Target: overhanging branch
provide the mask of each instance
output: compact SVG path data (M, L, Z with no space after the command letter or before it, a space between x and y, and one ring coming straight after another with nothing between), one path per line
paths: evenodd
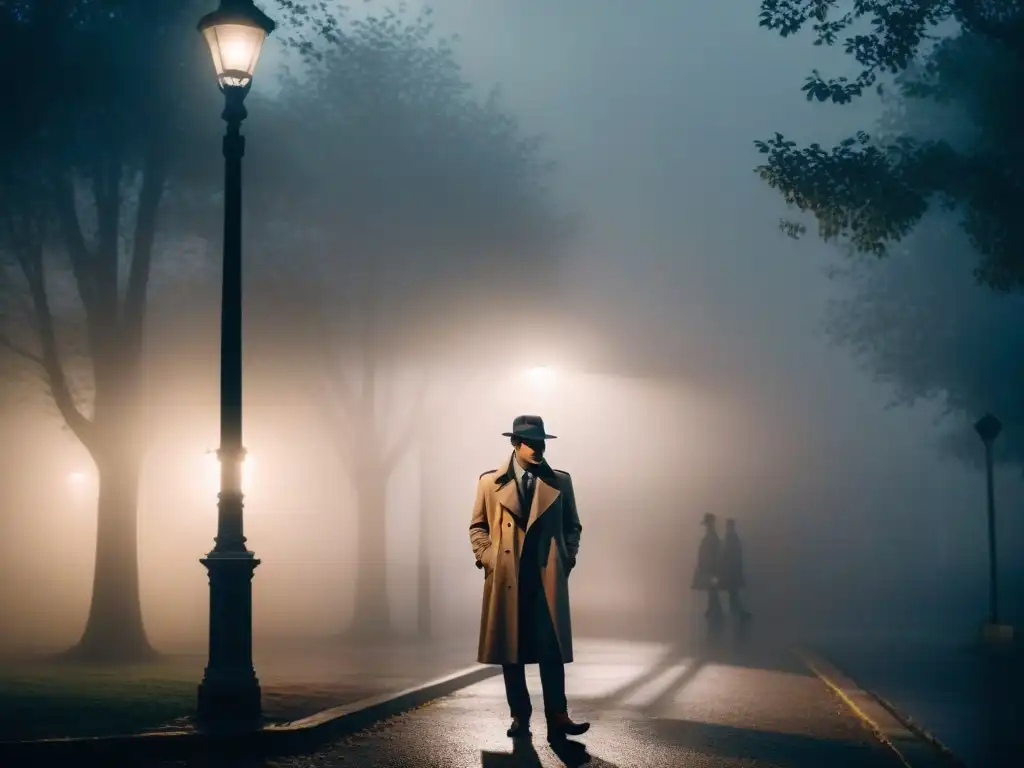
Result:
M56 179L54 185L54 202L58 221L68 253L78 290L90 327L95 327L98 323L101 310L94 270L93 256L84 238L74 198L73 182L69 176L65 175Z
M129 349L132 354L141 354L142 336L145 314L147 288L151 270L152 254L156 231L158 211L166 180L163 147L154 145L150 149L143 172L143 180L137 211L132 248L132 255L127 284L124 308L124 326L127 332Z
M95 446L93 435L93 424L78 410L60 359L55 326L48 299L41 244L35 253L21 262L29 288L42 350L41 361L54 402L65 422L87 449L92 450Z
M119 238L121 210L121 182L122 168L120 160L116 153L109 153L97 161L93 179L94 198L97 217L97 241L93 259L93 273L98 300L106 312L116 312L118 297L119 271Z
M332 443L337 451L341 454L342 462L348 471L352 471L352 463L354 456L352 449L352 443L355 428L352 417L352 403L346 400L345 388L339 388L336 381L332 378L326 376L319 380L321 385L320 400L331 426Z
M354 398L349 387L340 382L334 377L325 374L320 380L321 386L320 399L335 425L350 431L355 428L354 419Z

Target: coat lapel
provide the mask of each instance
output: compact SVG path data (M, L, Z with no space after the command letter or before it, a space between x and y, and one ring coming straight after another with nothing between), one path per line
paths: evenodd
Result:
M498 487L495 494L495 499L522 523L526 519L521 503L513 469L509 460L504 473L496 477L495 481Z
M545 464L542 471L538 473L534 488L534 493L527 528L531 527L551 506L560 496L560 491L556 486L557 481L553 471Z

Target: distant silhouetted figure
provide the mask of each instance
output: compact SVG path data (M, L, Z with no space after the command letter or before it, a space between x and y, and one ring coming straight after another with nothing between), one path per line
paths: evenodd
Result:
M707 607L705 615L709 622L714 625L720 623L723 617L723 611L719 596L720 580L721 540L717 532L715 515L709 513L704 515L701 524L706 527L706 532L700 544L697 563L691 589L701 591L706 591L708 595Z
M744 620L749 619L751 615L742 604L739 594L739 590L746 586L743 570L743 563L742 546L737 533L734 519L727 519L725 537L721 549L721 554L719 564L719 586L727 592L730 612L733 616Z

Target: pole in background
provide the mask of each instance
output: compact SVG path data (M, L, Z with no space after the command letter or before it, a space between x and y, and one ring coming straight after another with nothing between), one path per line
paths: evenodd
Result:
M993 456L993 446L1002 429L1002 424L994 415L987 413L975 423L974 428L984 443L987 493L987 518L989 561L989 610L988 621L982 630L984 639L990 641L1000 641L1012 639L1012 627L1001 625L999 621L998 566L998 555L995 507Z

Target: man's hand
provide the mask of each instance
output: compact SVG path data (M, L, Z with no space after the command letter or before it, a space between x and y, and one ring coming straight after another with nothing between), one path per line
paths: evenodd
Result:
M477 568L482 569L486 576L493 572L495 564L489 560L494 554L494 549L493 545L488 545L480 554L480 556L476 563Z
M483 476L481 477L477 490L469 530L469 537L477 567L487 570L484 562L487 551L491 549L493 545L491 541L485 500L486 496Z

